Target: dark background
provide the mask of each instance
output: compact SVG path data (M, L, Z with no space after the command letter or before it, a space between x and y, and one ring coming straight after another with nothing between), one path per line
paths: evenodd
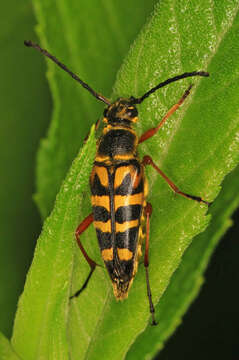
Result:
M226 234L220 242L213 255L210 263L205 275L205 282L198 297L192 305L184 317L183 322L172 337L170 338L162 352L155 358L161 360L182 359L184 360L199 359L209 360L214 359L239 360L239 293L238 289L239 283L239 210L233 215L234 225Z

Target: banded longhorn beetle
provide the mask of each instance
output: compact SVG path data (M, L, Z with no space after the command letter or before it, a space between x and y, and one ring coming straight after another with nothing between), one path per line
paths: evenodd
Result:
M183 103L189 94L193 85L190 85L176 104L171 107L156 127L148 130L138 138L133 127L138 121L137 105L141 103L157 90L171 83L185 78L197 76L208 77L209 73L202 71L187 72L170 78L154 87L140 97L119 98L113 102L95 91L55 57L38 45L30 41L24 41L25 45L34 48L53 61L86 89L97 99L107 104L103 114L104 130L97 144L95 160L90 177L92 212L78 226L75 233L76 240L81 251L91 270L83 285L71 298L77 297L86 287L95 269L98 264L90 258L84 248L79 236L93 223L95 228L102 257L112 282L114 295L118 301L127 298L130 287L137 272L138 262L141 255L142 243L145 239L144 263L150 312L152 316L152 325L156 325L155 314L155 309L153 304L148 272L149 260L149 245L150 217L152 213L152 205L147 201L148 185L145 173L145 167L150 165L161 175L175 193L190 199L209 205L209 203L200 197L188 194L180 190L162 171L147 154L142 161L138 158L137 149L138 145L154 136L167 120Z

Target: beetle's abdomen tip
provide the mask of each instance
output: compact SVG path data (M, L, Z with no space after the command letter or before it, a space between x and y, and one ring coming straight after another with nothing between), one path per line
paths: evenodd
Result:
M123 282L125 283L119 282L113 282L113 289L114 295L116 299L117 300L121 300L121 301L127 298L128 296L129 289L132 282L132 280L128 281L130 282Z

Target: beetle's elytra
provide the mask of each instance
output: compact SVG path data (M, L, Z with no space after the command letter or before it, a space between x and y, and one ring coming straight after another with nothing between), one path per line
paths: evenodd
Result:
M50 53L30 41L25 41L25 45L35 48L53 61L67 72L95 97L107 105L103 117L104 127L103 132L98 142L95 160L90 177L92 212L81 222L76 231L76 240L86 260L91 268L90 273L83 285L71 298L78 296L87 285L97 265L87 254L80 240L80 236L93 221L102 257L112 282L115 298L121 300L127 298L129 290L137 271L138 261L142 253L141 246L145 239L144 265L146 272L146 280L150 311L152 315L152 325L156 324L148 273L149 257L149 240L150 218L152 211L152 206L147 201L147 182L144 169L146 165L151 165L166 181L173 191L185 197L209 205L208 202L199 197L187 194L178 189L174 183L161 171L149 156L145 156L142 161L138 158L137 149L138 145L156 134L165 122L180 106L189 94L192 86L191 84L180 99L167 113L156 127L148 130L138 138L133 128L138 119L138 113L136 105L139 104L158 89L171 83L187 77L199 76L206 77L210 75L203 71L196 71L179 75L162 82L147 92L139 98L120 98L113 102L96 92Z

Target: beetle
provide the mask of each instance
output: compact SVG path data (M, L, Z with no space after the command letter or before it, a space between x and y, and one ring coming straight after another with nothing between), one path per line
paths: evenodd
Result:
M153 304L148 272L149 260L149 245L150 217L152 213L152 205L147 201L148 185L145 173L145 167L150 165L162 176L174 192L190 199L210 205L200 197L184 193L170 180L154 162L150 156L146 155L141 162L138 156L137 146L155 135L165 122L182 104L190 93L192 85L190 85L176 104L172 106L157 126L148 130L138 138L133 126L138 122L138 113L137 106L157 90L173 82L186 78L196 76L208 77L209 73L202 71L193 71L172 77L154 87L138 98L132 96L128 98L119 98L113 102L95 91L49 52L31 41L24 41L25 45L36 49L49 58L69 74L96 98L107 105L103 114L104 129L101 136L98 140L95 159L90 177L92 212L80 224L77 228L75 234L78 245L91 270L83 285L71 298L77 297L86 287L95 269L98 264L90 258L84 248L79 236L93 223L95 228L102 257L112 283L114 295L118 301L126 298L137 271L139 259L142 253L142 243L145 239L144 265L146 276L147 294L149 301L149 306L152 317L152 325L156 325L155 314L155 309Z

